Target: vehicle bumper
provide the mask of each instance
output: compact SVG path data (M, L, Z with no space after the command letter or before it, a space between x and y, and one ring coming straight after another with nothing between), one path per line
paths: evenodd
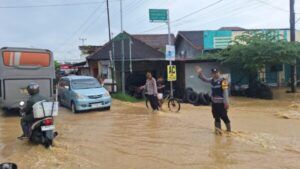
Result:
M76 109L79 111L89 110L103 108L110 107L111 105L112 100L111 97L103 97L105 98L97 99L87 99L77 100L75 101Z

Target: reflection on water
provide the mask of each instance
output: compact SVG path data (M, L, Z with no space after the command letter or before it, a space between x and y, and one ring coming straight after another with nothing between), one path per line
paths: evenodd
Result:
M295 118L283 119L273 115L279 112L298 111L300 106L295 96L287 95L281 91L277 91L278 99L269 101L241 98L232 98L232 105L230 109L230 115L232 120L233 132L229 134L225 133L221 136L214 135L213 122L209 107L196 107L189 105L183 105L181 113L162 112L154 114L145 109L143 103L132 104L115 101L111 112L93 112L73 114L65 108L61 108L61 113L56 120L56 124L59 135L55 142L55 146L48 150L41 146L32 145L26 142L19 141L15 138L20 134L19 117L0 117L0 161L12 161L18 163L21 169L46 169L53 168L57 169L98 168L108 169L135 168L164 169L168 168L177 169L236 169L251 169L255 168L264 169L279 169L283 168L298 169L300 165L299 159L300 155L300 121Z
M227 137L217 136L218 135L214 136L214 142L212 142L209 148L209 157L211 157L216 167L221 169L228 168L228 166L234 164L235 162L231 154L232 144L233 138L231 137Z

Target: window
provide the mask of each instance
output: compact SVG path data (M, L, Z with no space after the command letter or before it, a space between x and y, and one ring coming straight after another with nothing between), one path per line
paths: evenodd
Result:
M35 66L48 67L50 64L50 57L49 53L45 53L27 52L15 52L11 51L9 52L5 51L7 52L3 52L3 62L5 66L11 66L9 67L16 66Z
M102 65L102 69L101 76L106 79L107 78L108 78L109 69L108 65Z
M97 88L101 88L100 84L99 83L96 79L80 79L76 80L73 80L71 81L72 89L86 89Z

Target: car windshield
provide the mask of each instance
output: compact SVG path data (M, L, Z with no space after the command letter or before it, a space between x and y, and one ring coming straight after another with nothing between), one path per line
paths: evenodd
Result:
M101 88L101 86L97 80L95 79L78 79L76 80L72 80L72 81L71 85L73 89L84 89L97 88Z

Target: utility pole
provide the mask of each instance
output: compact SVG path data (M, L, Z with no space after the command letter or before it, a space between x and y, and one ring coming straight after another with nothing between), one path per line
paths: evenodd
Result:
M109 41L111 41L111 34L110 21L110 15L109 8L109 4L108 0L106 0L107 9L107 13L108 25L109 37Z
M121 50L122 54L122 93L125 94L125 59L124 52L125 54L124 49L124 38L125 38L123 30L123 9L122 0L120 0L120 18L121 24L120 22L122 37L121 48L122 52Z
M294 43L295 41L295 12L294 8L295 4L295 0L290 0L290 37L291 43ZM296 64L297 60L295 60L295 61L291 66L291 92L294 93L296 92Z
M113 57L114 53L110 50L110 54L109 52L110 56L111 66L110 65L111 70L112 86L111 92L114 93L114 73L115 75L114 68L114 63L113 65L114 61L113 62L114 55ZM106 0L107 10L108 27L109 39L109 43L112 39L111 38L111 34L110 21L110 17L109 6L109 2L110 1Z
M124 32L123 32L122 36L123 35L121 43L122 57L122 93L125 94L125 59L124 52L125 54L124 49Z
M168 18L167 22L168 28L168 44L171 45L172 45L171 36L170 20L170 17L169 10L167 11L168 13L167 12ZM170 94L172 98L174 96L173 89L173 83L174 82L170 81L170 91L171 89ZM169 63L170 67L172 65L172 61L170 59Z
M113 76L112 74L113 80L112 78L113 82L113 90L111 90L115 92L114 88L115 90L115 85L116 85L114 80L115 78L114 79L116 70L115 65L115 59L114 61L115 57L115 42L113 39L112 44L112 60L113 64L112 62L113 67L112 65L113 71ZM112 34L112 38L114 38L113 32Z
M84 42L88 39L84 38L79 38L80 41L82 41L82 46L84 46Z
M131 37L129 40L129 70L131 74L133 70L132 69L132 45L133 43Z
M120 0L120 20L121 24L120 22L121 30L121 34L123 31L123 9L122 0Z

